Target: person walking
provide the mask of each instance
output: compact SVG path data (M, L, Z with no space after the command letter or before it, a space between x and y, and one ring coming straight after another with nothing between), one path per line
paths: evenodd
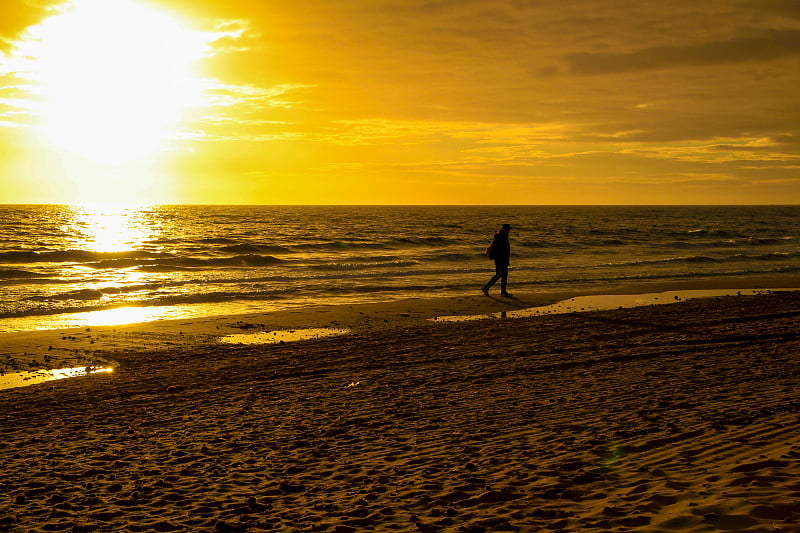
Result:
M512 227L508 224L503 224L501 228L495 234L492 242L487 251L489 256L495 262L495 274L482 289L482 292L488 296L489 290L499 279L501 282L501 291L500 296L505 297L513 296L507 292L507 285L508 271L510 260L510 251L509 234Z

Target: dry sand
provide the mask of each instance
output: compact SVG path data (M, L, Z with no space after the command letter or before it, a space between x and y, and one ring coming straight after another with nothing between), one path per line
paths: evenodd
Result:
M125 346L116 327L116 372L0 391L0 531L209 531L456 531L800 531L800 292L697 300L636 309L434 325L414 315L339 337L282 344L244 346L208 344L199 333L186 343L173 323L152 349ZM83 332L100 344L100 332ZM247 331L246 320L229 329ZM410 313L393 307L391 316Z

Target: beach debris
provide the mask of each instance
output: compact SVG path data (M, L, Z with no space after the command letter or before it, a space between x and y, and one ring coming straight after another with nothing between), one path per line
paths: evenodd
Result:
M361 381L357 381L355 382L351 381L345 388L352 388L361 385Z

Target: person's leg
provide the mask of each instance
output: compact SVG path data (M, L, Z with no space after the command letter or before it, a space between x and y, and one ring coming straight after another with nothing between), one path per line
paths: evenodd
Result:
M482 290L484 293L488 293L489 288L491 288L502 276L501 267L496 265L496 272L494 276L489 280Z
M483 288L484 292L488 291L501 277L501 275L499 274L495 274L486 284Z
M501 286L501 294L507 294L507 293L508 267L507 266L499 267L499 271L498 275L500 276Z

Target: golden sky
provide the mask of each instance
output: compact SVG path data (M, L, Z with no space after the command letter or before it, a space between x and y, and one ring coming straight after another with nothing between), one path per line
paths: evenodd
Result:
M166 203L365 204L711 204L800 203L800 3L795 0L538 0L1 0L0 11L0 203L135 201Z

